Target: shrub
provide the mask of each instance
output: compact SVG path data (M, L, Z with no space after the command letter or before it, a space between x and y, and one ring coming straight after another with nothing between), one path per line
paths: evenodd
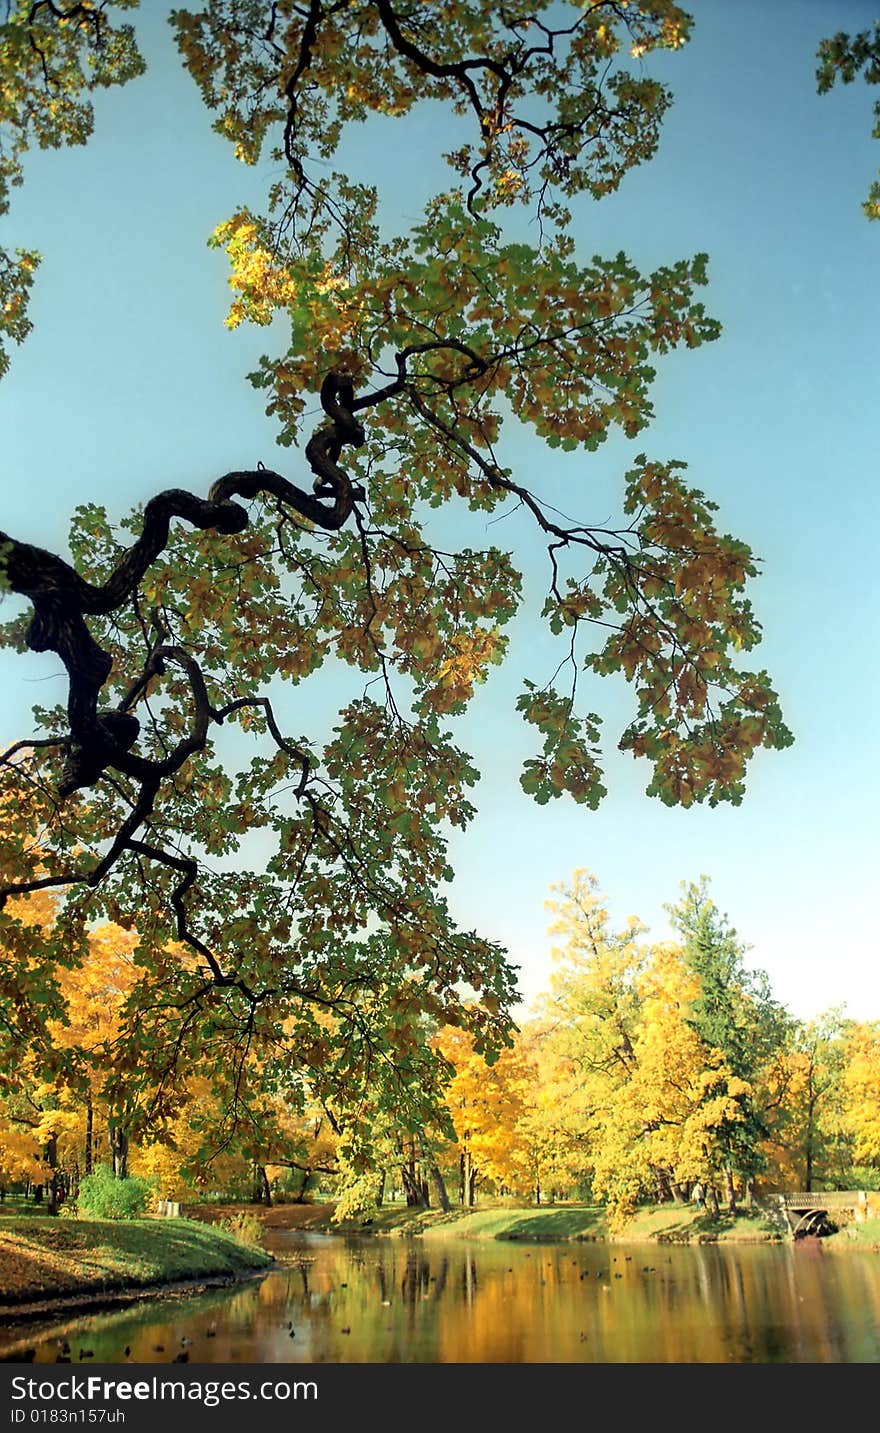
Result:
M92 1174L84 1177L80 1183L77 1204L79 1216L98 1219L134 1219L143 1215L151 1201L153 1192L151 1182L136 1175L121 1179L115 1177L111 1168L100 1165Z
M258 1249L262 1247L263 1233L263 1227L258 1216L250 1212L239 1212L219 1222L219 1227L234 1238L241 1244Z

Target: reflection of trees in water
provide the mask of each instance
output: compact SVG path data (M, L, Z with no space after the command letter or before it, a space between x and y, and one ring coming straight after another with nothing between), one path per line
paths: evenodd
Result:
M475 1258L467 1255L463 1262L463 1268L462 1287L467 1305L472 1307L477 1289L477 1271Z
M448 1256L444 1255L441 1260L439 1272L436 1277L434 1293L434 1297L435 1301L439 1302L443 1295L447 1282L449 1267L449 1261Z
M328 1242L312 1258L296 1250L263 1280L227 1290L102 1315L67 1317L67 1333L76 1356L80 1343L95 1350L96 1362L124 1362L124 1348L131 1344L135 1362L169 1363L187 1336L193 1363L322 1361L527 1363L564 1362L875 1362L880 1354L880 1286L876 1256L840 1255L797 1249L657 1248L594 1248L556 1253L376 1240L353 1259L340 1241ZM63 1324L31 1336L40 1362L54 1361Z
M384 1259L380 1259L376 1266L380 1296L383 1303L389 1298L388 1285Z
M410 1250L407 1255L401 1281L401 1297L407 1305L412 1306L419 1302L440 1302L447 1286L450 1263L449 1256L443 1253L433 1264L430 1254L426 1254L419 1250ZM475 1270L472 1277L474 1284L476 1279ZM436 1267L437 1272L431 1272Z
M401 1283L401 1293L404 1303L410 1306L430 1298L432 1277L429 1257L413 1250L408 1253Z

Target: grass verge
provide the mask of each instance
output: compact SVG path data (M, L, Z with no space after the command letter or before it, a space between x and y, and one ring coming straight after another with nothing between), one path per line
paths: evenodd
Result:
M880 1217L874 1217L867 1220L848 1224L838 1232L823 1239L823 1248L838 1251L856 1249L880 1252Z
M428 1211L405 1210L398 1207L378 1210L369 1221L354 1221L333 1226L339 1233L378 1233L409 1237L415 1235L454 1239L490 1239L530 1241L601 1240L615 1239L626 1242L770 1242L782 1237L778 1226L757 1211L742 1210L735 1218L724 1216L713 1222L706 1213L689 1206L664 1205L641 1208L624 1227L611 1233L604 1209L583 1205L561 1205L541 1207L490 1207L476 1210Z
M134 1290L206 1278L233 1278L268 1267L273 1259L262 1251L242 1244L224 1232L198 1221L148 1219L129 1221L98 1221L0 1215L0 1309L76 1296Z
M715 1221L705 1212L691 1205L679 1205L669 1204L638 1209L633 1217L616 1236L619 1240L638 1242L645 1240L661 1242L702 1243L753 1243L776 1242L784 1238L784 1231L772 1220L757 1210L742 1209L734 1216L723 1214Z

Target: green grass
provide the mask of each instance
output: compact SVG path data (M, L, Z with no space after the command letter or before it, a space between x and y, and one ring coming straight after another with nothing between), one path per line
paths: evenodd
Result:
M880 1216L861 1221L855 1221L847 1225L837 1233L829 1236L823 1240L823 1247L838 1250L854 1249L880 1251Z
M418 1210L401 1207L384 1207L373 1214L368 1225L361 1219L330 1226L342 1233L360 1232L393 1234L403 1236L428 1235L432 1238L465 1239L490 1239L561 1240L583 1238L604 1238L607 1232L602 1211L586 1206L546 1206L541 1208L499 1205L472 1210L456 1208L447 1213L437 1210Z
M0 1220L15 1217L38 1217L45 1213L46 1203L36 1204L33 1199L20 1194L7 1194L6 1198L0 1203Z
M704 1242L732 1243L773 1241L784 1237L780 1228L758 1211L740 1209L734 1219L724 1213L716 1220L692 1205L677 1205L670 1204L637 1209L633 1218L616 1234L619 1239L639 1241L645 1239L662 1241L695 1243Z
M518 1207L498 1204L471 1210L455 1209L445 1214L440 1211L385 1207L375 1213L367 1224L362 1219L330 1226L341 1233L377 1233L401 1236L428 1236L432 1239L519 1240L525 1241L604 1240L612 1237L625 1241L719 1242L723 1243L764 1242L781 1238L780 1228L758 1211L742 1210L733 1219L724 1214L715 1222L708 1214L690 1205L667 1205L639 1208L632 1219L611 1234L604 1209L585 1205L559 1205L539 1207Z
M0 1214L0 1304L20 1304L79 1294L128 1289L217 1276L232 1277L270 1266L271 1257L258 1250L242 1245L226 1233L198 1221L145 1219L129 1221L98 1221Z

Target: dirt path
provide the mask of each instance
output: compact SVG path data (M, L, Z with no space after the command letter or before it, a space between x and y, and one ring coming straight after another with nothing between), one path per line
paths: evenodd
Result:
M198 1206L186 1207L181 1211L186 1217L212 1223L222 1222L240 1213L255 1215L267 1230L291 1230L296 1229L327 1230L331 1225L331 1217L334 1207L332 1203L322 1204L279 1204L268 1208L251 1204L223 1205L214 1207Z

